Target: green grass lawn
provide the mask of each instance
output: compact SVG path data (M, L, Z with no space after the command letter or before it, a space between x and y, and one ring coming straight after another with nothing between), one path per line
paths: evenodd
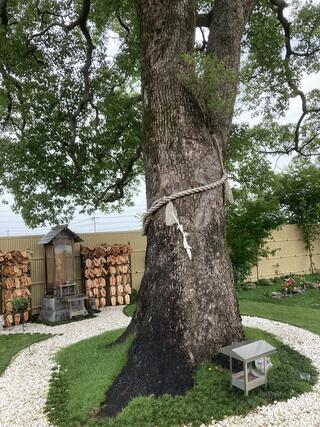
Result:
M311 308L307 309L303 307L296 307L260 302L250 300L242 299L240 301L240 310L242 315L256 316L291 324L303 328L320 335L320 310Z
M240 310L242 315L254 316L278 321L291 324L308 330L319 335L320 335L320 309L318 308L292 305L287 305L282 302L284 301L270 302L257 301L252 298L239 297ZM125 307L124 312L127 316L132 316L136 308L136 304L134 304Z
M320 293L319 289L310 289L304 294L300 294L290 295L286 298L278 300L270 297L272 292L276 291L280 291L282 286L284 283L284 279L278 279L273 281L272 281L270 285L264 286L259 286L255 289L245 290L238 290L238 297L240 300L244 299L248 300L271 303L280 306L296 306L310 308L317 308L317 303L320 309ZM320 275L317 274L312 276L310 275L304 276L306 280L312 282L316 282L320 281ZM293 276L297 283L302 280L299 276Z
M309 289L305 294L289 295L286 299L277 300L270 297L272 291L280 291L284 280L280 279L267 286L259 286L255 289L238 291L238 298L240 306L240 310L242 315L254 316L276 320L287 323L310 330L310 331L320 335L320 293L319 289ZM132 316L136 308L136 303L125 307L123 311L127 316ZM305 280L312 282L320 281L320 274L316 275L308 275L304 276ZM294 276L297 282L302 279L297 276Z
M98 419L96 415L106 391L125 363L130 341L107 349L106 344L115 340L123 332L120 330L110 332L78 343L62 350L57 356L60 369L55 371L51 382L47 404L48 415L51 422L58 426L149 427L168 427L172 427L190 423L195 426L205 423L209 423L212 418L221 419L226 416L248 413L256 407L273 401L285 400L291 397L310 390L316 379L316 372L309 360L277 340L271 335L256 329L247 328L246 333L249 339L264 339L277 348L277 353L272 356L273 367L269 374L268 389L260 388L249 394L249 398L245 398L240 390L234 389L230 392L228 371L215 363L206 362L195 372L195 385L185 396L140 397L135 399L114 419ZM298 375L301 371L311 373L310 383L303 382Z
M125 306L123 310L123 312L126 316L131 317L132 317L136 309L136 303L131 303L133 304L127 305Z
M238 297L240 305L240 310L242 315L256 316L280 321L304 328L320 335L320 291L317 289L311 289L302 295L298 294L279 300L270 298L271 292L280 290L283 280L279 279L276 283L268 286L259 286L255 289L249 290L242 290L238 292ZM320 279L319 275L305 276L306 280L314 282Z
M12 334L8 335L0 335L0 374L6 369L12 359L18 352L27 347L35 343L43 340L48 338L53 335L41 334Z

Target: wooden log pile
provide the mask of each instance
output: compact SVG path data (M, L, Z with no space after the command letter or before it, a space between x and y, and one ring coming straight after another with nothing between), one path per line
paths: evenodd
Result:
M103 244L94 248L84 247L82 251L87 296L92 300L94 297L96 308L100 308L106 305L117 305L130 304L131 287L130 260L129 256L131 251L130 245L120 244L111 245Z
M27 250L11 250L13 251L0 252L0 272L2 295L2 310L4 318L4 326L9 327L13 325L18 325L23 322L28 322L30 318L31 283L30 252ZM19 312L15 311L15 302L20 299L28 300L28 308L22 312L19 309Z

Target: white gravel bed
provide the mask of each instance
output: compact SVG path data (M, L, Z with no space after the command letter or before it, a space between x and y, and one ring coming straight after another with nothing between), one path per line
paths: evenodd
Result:
M54 358L55 354L62 348L87 338L98 335L109 330L126 327L131 319L122 313L123 306L104 308L97 317L57 326L50 327L39 324L31 323L26 325L26 333L44 333L59 334L49 339L32 345L19 353L14 359L10 365L0 377L0 427L49 427L50 425L44 413L44 408L47 396L52 369L56 364ZM21 333L21 326L13 328L9 331L1 331L0 334Z
M219 422L214 421L209 427L296 427L320 427L320 383L319 378L312 391L291 399L256 408L256 410L243 417L239 416L228 417ZM320 373L320 336L300 328L275 321L259 318L243 316L243 325L251 327L255 327L271 333L300 353L308 357Z
M45 415L44 410L52 369L55 365L54 355L62 348L82 340L102 333L106 331L127 326L131 319L122 314L122 307L109 307L102 310L98 317L82 321L51 327L38 324L26 324L26 332L31 333L37 332L59 334L45 341L35 344L20 352L0 378L0 427L51 427ZM318 381L312 392L301 395L284 402L275 402L270 405L259 407L253 412L244 417L238 416L228 417L221 421L213 421L209 427L298 427L320 427L320 382ZM320 373L320 336L299 328L286 324L265 319L243 316L243 322L245 326L256 327L272 333L283 341L302 354L310 358ZM9 331L1 331L0 334L21 333L21 327L16 327Z

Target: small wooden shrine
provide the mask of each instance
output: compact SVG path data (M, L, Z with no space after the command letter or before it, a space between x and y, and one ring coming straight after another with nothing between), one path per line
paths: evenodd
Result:
M82 242L81 238L70 230L67 225L60 225L52 228L50 232L37 243L45 246L45 261L46 281L45 294L39 319L53 322L65 320L74 316L87 314L84 305L85 296L79 293L78 286L75 279L75 263L74 244L78 242Z

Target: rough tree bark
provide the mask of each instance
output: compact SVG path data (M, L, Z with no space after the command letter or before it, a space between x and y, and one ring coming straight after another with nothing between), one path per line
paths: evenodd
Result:
M159 395L165 393L176 394L185 393L193 384L193 370L202 362L215 356L221 346L242 339L243 333L225 237L224 196L222 187L214 190L180 199L174 202L180 221L189 234L188 240L192 247L193 258L191 262L182 246L182 235L175 227L166 227L164 220L164 207L156 213L149 227L145 271L140 290L138 310L129 330L135 333L135 338L128 355L128 362L107 394L100 413L105 416L114 416L133 396L150 394ZM147 202L149 207L158 198L186 189L210 183L222 177L217 151L213 147L211 133L214 132L225 147L231 124L233 107L236 95L237 82L221 89L228 103L228 108L212 118L208 124L191 93L181 82L179 75L186 68L181 55L193 52L196 20L196 1L176 0L138 0L137 7L140 24L143 114L143 145L146 175ZM211 28L208 46L209 51L225 61L228 67L238 72L240 59L240 40L254 0L216 0L212 15Z

